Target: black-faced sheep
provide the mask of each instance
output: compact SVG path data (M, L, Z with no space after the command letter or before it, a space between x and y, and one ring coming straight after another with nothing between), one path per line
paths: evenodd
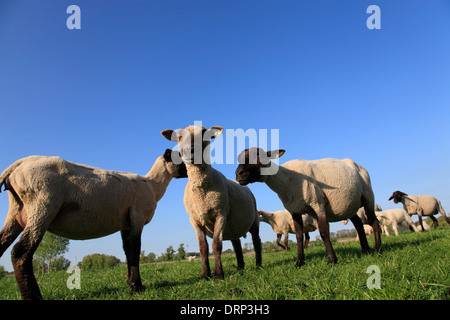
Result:
M360 207L364 206L368 220L374 231L375 237L375 251L381 252L381 241L379 224L374 212L375 201L368 172L361 166L349 159L325 159L309 161L305 160L291 160L280 166L270 161L283 155L285 151L281 150L270 151L266 152L259 148L245 149L238 157L239 165L236 171L236 180L243 185L255 182L265 182L271 189L277 193L284 206L292 215L294 220L297 239L298 252L296 266L299 267L304 264L303 239L303 222L300 215L307 213L318 219L319 231L325 245L329 262L336 263L337 259L330 240L329 229L329 222L351 219L358 233L363 252L369 252L369 248L361 219L355 214Z
M439 200L432 196L426 195L408 195L400 191L395 191L389 199L389 200L393 200L396 204L400 202L402 203L404 208L410 216L416 214L418 215L419 219L419 223L422 229L425 230L422 223L422 216L429 216L433 221L433 226L436 228L438 225L438 220L433 216L440 212L441 214L450 226L450 221L445 212Z

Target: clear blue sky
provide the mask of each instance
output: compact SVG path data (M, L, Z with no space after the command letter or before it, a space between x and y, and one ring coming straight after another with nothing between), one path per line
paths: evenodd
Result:
M449 125L450 119L450 5L448 1L377 0L289 1L262 0L230 1L185 0L175 1L109 1L55 0L37 1L1 0L0 5L0 171L18 159L30 155L57 155L68 160L108 169L146 174L158 156L174 145L160 135L160 130L181 128L200 119L206 127L217 125L234 129L280 129L280 148L287 150L280 163L296 158L313 159L328 157L351 158L365 167L371 175L376 201L385 209L399 206L387 201L393 191L400 190L410 194L432 194L450 211L449 173L450 143ZM182 201L186 180L173 180L159 204L153 220L144 228L142 250L160 255L171 244L175 249L184 242L189 251L198 251L198 245ZM67 258L77 264L85 255L97 252L114 255L125 261L119 233L102 239L71 242ZM251 188L261 209L271 211L282 209L281 201L265 184L252 184ZM81 30L68 30L66 9L71 3L81 7ZM381 30L368 30L366 7L376 3L381 9ZM0 221L4 221L8 208L8 194L0 193ZM275 235L267 224L261 224L262 241L273 241ZM235 165L214 165L229 178L234 178ZM9 249L0 260L0 264L11 270ZM332 232L344 227L341 223L332 223Z

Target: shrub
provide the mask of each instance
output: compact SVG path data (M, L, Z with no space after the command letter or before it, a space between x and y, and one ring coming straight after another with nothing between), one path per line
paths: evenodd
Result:
M96 253L96 254L89 255L84 257L81 263L81 267L86 270L98 269L103 268L111 268L117 265L121 262L118 258L109 255L101 254Z

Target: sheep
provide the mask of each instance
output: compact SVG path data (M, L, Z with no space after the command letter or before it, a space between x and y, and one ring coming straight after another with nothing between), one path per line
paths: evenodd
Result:
M291 233L295 234L295 229L294 222L290 213L286 210L281 210L273 212L269 212L258 209L260 220L261 221L268 223L277 234L277 238L276 242L278 246L279 246L285 250L289 250L288 243L288 234ZM304 229L302 230L305 235L305 243L304 248L306 249L308 246L310 237L309 236L309 232L313 232L318 228L317 221L311 216L307 214L302 215ZM285 245L281 244L280 241L283 234L284 238Z
M395 209L390 209L382 211L375 211L377 218L381 224L384 231L388 237L390 236L388 230L389 224L393 228L395 235L398 236L398 230L397 226L405 222L416 232L419 232L412 220L408 214L404 209L399 208Z
M195 232L199 244L202 263L201 278L209 278L211 274L208 257L208 247L206 236L211 237L215 263L214 274L216 278L223 279L224 275L221 260L222 240L231 240L236 255L238 268L244 268L244 263L241 245L240 237L245 236L247 232L251 233L254 246L257 267L261 266L262 261L261 252L261 241L259 235L259 218L256 206L256 200L248 187L239 185L236 181L230 180L217 170L212 168L209 151L210 140L219 136L224 131L222 127L214 126L207 130L204 126L190 126L175 131L170 129L165 130L160 133L169 141L177 141L182 160L186 164L188 179L184 196L184 205L190 217L190 222Z
M368 225L368 221L366 217L364 207L361 207L356 213L361 220L364 225ZM375 202L375 211L382 211L381 207L377 204ZM345 226L348 222L348 220L342 220L343 223ZM367 232L366 233L367 235Z
M329 222L339 221L350 218L359 234L362 251L365 253L370 251L361 220L355 213L363 205L370 224L374 228L375 238L375 250L381 253L381 241L379 224L374 212L374 197L368 172L361 166L349 159L340 160L336 159L325 159L309 161L305 160L291 160L282 165L278 165L270 161L283 155L286 151L281 149L267 152L260 148L251 148L243 151L238 157L239 164L236 170L236 179L242 186L255 182L265 182L271 189L277 193L284 206L293 216L297 240L298 251L295 266L300 268L304 263L303 240L303 222L300 215L307 213L318 219L319 231L325 245L329 263L337 263L337 258L330 241L329 228Z
M14 245L11 255L16 278L23 299L43 299L33 272L32 261L34 253L47 230L57 235L71 239L83 240L103 237L120 230L128 266L127 282L133 292L142 291L144 287L141 281L139 270L139 261L141 242L141 233L144 225L150 222L154 214L157 203L163 196L169 183L173 177L177 178L188 177L184 164L175 164L172 160L172 151L168 148L163 156L158 157L150 171L144 176L131 173L105 170L63 160L59 157L41 156L31 156L16 161L0 175L0 191L3 184L8 191L10 205L4 226L0 233L0 258L22 231L21 239Z
M438 222L434 215L438 213L441 213L447 223L450 225L450 221L445 212L439 200L432 196L426 195L408 195L400 191L395 191L389 199L389 200L393 200L395 204L401 202L404 208L410 216L417 214L419 218L419 222L422 231L425 230L422 221L422 216L428 216L432 219L434 228L438 227Z

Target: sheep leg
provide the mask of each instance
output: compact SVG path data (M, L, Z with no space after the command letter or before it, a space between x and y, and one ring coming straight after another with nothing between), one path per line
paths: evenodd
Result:
M127 282L131 288L132 292L142 292L145 288L142 284L140 276L139 266L141 243L141 233L133 233L129 230L122 230L121 233L123 245L127 261L128 274L127 278Z
M252 226L249 231L250 231L252 238L253 245L255 253L256 265L256 267L261 267L262 263L262 249L261 240L259 234L259 220L252 225Z
M10 246L23 230L23 229L19 224L15 218L10 218L9 214L8 217L3 228L0 233L0 258L6 250Z
M418 212L417 211L419 223L422 229L422 231L425 231L422 221L422 214ZM434 220L433 222L433 226L436 227Z
M396 221L395 220L392 224L392 227L396 236L400 235L399 234Z
M241 244L240 238L235 240L231 240L236 257L237 261L237 268L240 269L244 269L245 264L244 262Z
M319 232L323 241L325 245L326 250L329 264L330 263L337 263L337 258L331 243L329 231L329 224L326 218L325 214L320 214L316 216L318 216L318 220ZM363 231L364 237L365 239L365 235Z
M37 282L34 276L32 263L33 255L37 248L45 233L45 231L38 228L33 228L28 225L25 229L21 237L18 242L13 248L11 255L16 278L23 300L42 300L42 296Z
M212 246L214 258L214 274L215 278L219 279L223 279L224 277L223 269L221 261L222 245L222 230L217 230L215 226L215 233L214 231Z
M433 227L436 228L437 228L438 224L438 222L436 218L432 215L429 217L432 219L433 223ZM422 221L421 224L422 226ZM423 229L423 226L422 227Z
M288 245L288 233L286 233L285 236L284 240L285 244L285 249L286 251L290 249Z
M375 243L375 247L374 245L375 252L380 253L382 252L381 243L381 230L379 222L375 214L373 197L372 201L368 201L363 198L362 201L368 221L369 224L372 228L374 233Z
M294 266L298 268L304 265L304 261L305 260L304 255L303 232L303 220L301 214L292 214L296 236L297 244L297 260Z
M363 224L361 219L356 213L351 219L351 220L354 225L357 232L361 247L363 253L368 253L370 252L370 248L368 244Z
M306 232L305 235L305 242L304 249L308 249L307 248L309 244L310 239L309 232Z
M390 235L388 231L388 227L385 225L383 225L383 229L387 237L390 237Z
M277 237L276 244L282 248L284 249L282 250L287 250L285 246L281 243L281 240L282 234L277 234Z
M199 245L200 254L202 263L202 269L201 278L210 278L211 276L211 272L209 262L209 250L207 241L206 236L206 232L204 227L196 225L196 228L194 228L197 238Z

